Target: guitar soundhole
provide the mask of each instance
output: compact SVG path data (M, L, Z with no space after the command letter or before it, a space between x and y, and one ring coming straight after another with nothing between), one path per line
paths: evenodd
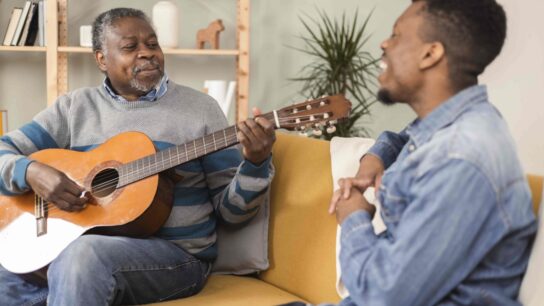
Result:
M92 192L95 197L105 197L113 193L116 189L119 179L119 175L116 169L109 168L101 171L96 175L92 181L91 188L92 186Z

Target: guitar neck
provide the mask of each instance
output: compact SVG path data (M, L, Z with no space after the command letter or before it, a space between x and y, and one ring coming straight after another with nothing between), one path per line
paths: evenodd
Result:
M124 164L118 169L119 173L119 182L117 186L119 188L169 169L184 163L194 160L206 155L234 145L238 143L237 134L238 130L235 124L225 129L218 131L197 139L160 151L155 154ZM261 116L267 118L273 118L273 113L268 113Z

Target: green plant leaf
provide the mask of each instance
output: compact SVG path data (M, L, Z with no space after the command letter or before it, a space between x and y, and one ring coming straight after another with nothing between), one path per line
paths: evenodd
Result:
M290 78L289 80L302 83L300 94L313 98L341 93L347 96L352 102L352 108L349 118L338 123L336 132L330 135L325 133L321 138L330 139L334 136L355 136L368 135L368 131L361 123L361 119L370 115L370 107L377 101L374 93L377 87L377 64L379 60L373 57L369 51L364 49L368 43L370 36L367 31L372 11L360 22L358 9L350 19L345 12L338 18L332 18L323 10L317 9L317 18L312 17L308 14L304 14L305 17L299 17L306 34L299 37L305 46L291 48L306 55L314 60L302 67L296 77Z

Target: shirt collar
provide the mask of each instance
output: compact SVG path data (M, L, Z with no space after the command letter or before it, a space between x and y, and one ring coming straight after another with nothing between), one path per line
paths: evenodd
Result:
M152 102L157 100L163 96L167 91L168 84L169 80L166 74L164 74L160 82L153 89L143 96L139 97L137 101L147 101ZM117 101L128 102L125 98L115 93L111 85L109 78L106 77L104 80L103 85L107 92L111 97Z
M475 85L463 90L447 100L429 114L423 119L417 119L410 124L407 128L407 132L416 146L420 146L425 143L440 129L450 124L461 114L473 105L488 101L487 89L485 85Z

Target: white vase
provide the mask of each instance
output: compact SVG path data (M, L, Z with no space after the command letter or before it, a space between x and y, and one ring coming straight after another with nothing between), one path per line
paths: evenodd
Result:
M227 117L229 114L230 106L232 103L236 90L236 81L216 80L206 80L204 83L204 87L208 95L209 95L216 100L224 113Z
M152 20L154 24L160 46L164 48L174 48L178 47L179 29L179 14L177 6L173 3L169 1L159 1L153 6L152 13Z

